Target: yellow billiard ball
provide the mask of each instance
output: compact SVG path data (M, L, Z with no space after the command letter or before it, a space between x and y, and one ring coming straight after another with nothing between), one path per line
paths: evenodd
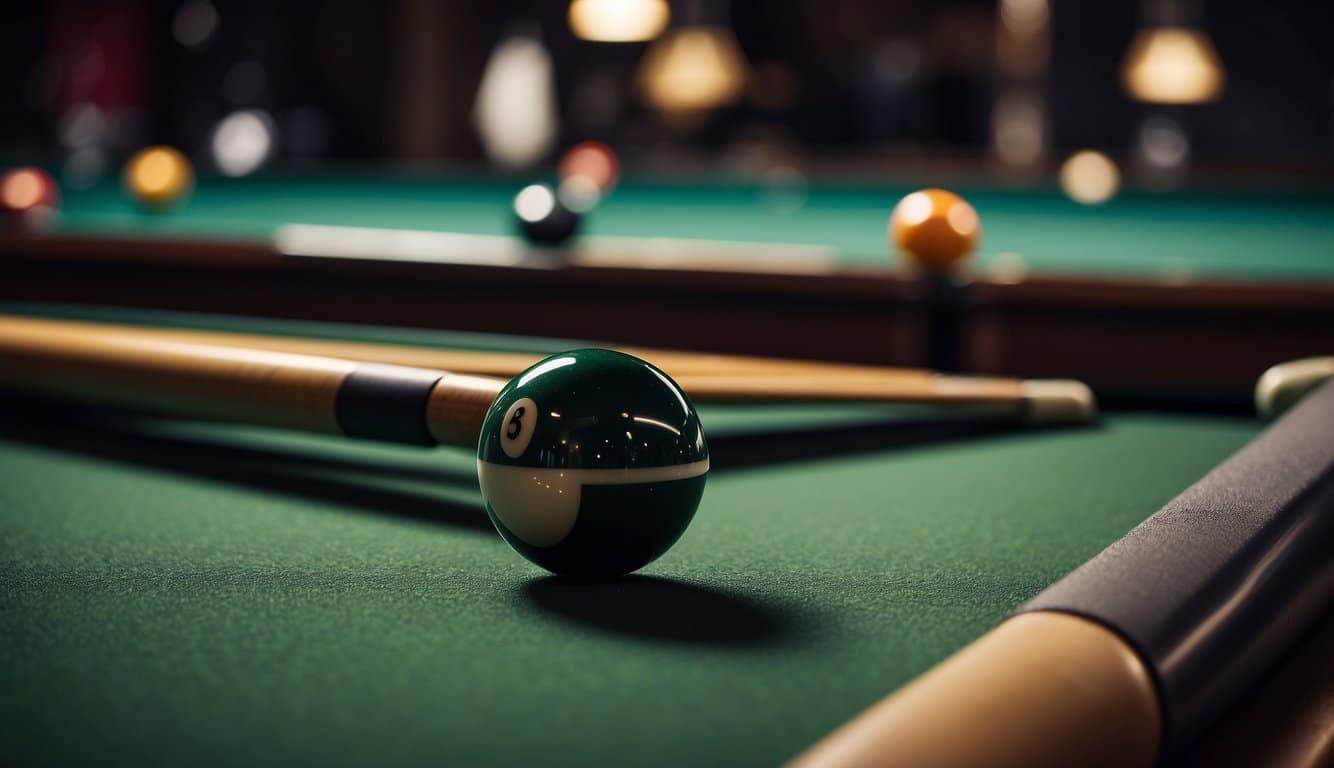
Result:
M888 234L893 247L905 254L911 263L927 271L941 273L954 269L976 246L980 238L981 229L979 217L973 207L956 194L940 189L924 189L909 194L896 205L890 218Z
M127 192L137 203L150 210L161 211L179 204L189 195L194 183L194 172L188 160L179 150L165 146L154 146L143 149L130 158L124 169L123 182Z

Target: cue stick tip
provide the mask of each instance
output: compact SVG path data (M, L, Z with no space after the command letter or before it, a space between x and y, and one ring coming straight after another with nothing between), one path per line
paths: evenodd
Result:
M1097 419L1098 411L1095 395L1086 384L1075 380L1029 380L1022 383L1027 421L1041 424L1088 423Z

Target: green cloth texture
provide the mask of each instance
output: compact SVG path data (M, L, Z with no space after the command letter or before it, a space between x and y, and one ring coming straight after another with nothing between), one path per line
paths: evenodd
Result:
M1127 192L1100 206L1079 205L1052 188L1008 189L962 182L946 184L972 202L982 220L981 247L972 263L977 270L1002 269L1013 275L1016 253L1029 270L1159 278L1176 282L1193 276L1334 280L1334 197L1325 190L1197 189L1167 193ZM225 238L269 237L282 224L297 223L503 234L517 233L510 202L526 180L476 176L421 176L347 172L265 176L242 179L204 178L184 205L164 215L138 210L114 178L87 190L67 190L57 222L58 232ZM583 222L582 236L674 237L829 246L846 266L895 268L885 236L890 210L914 186L878 184L764 184L724 179L671 183L630 177Z
M0 761L6 764L199 765L770 765L779 763L992 627L1017 606L1115 540L1257 434L1256 419L1163 414L1114 414L1088 429L1025 430L925 410L860 407L702 407L714 467L696 518L676 547L635 577L591 586L551 578L506 547L485 517L470 451L414 449L224 425L154 419L0 400ZM0 309L173 325L473 347L550 349L550 342L154 313L6 305Z

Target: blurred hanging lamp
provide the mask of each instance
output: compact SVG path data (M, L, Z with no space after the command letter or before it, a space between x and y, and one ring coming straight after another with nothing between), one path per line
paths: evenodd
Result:
M698 113L737 102L743 94L748 67L738 41L726 23L728 16L725 3L711 2L712 19L705 20L701 2L691 3L682 15L682 25L664 35L647 50L636 75L638 91L647 103L669 115Z
M551 55L541 40L539 27L535 25L519 25L499 42L486 63L473 106L472 119L483 147L489 158L500 167L512 171L525 169L541 161L553 148L559 132L559 123L554 66Z
M1195 104L1213 101L1220 96L1224 88L1225 76L1221 60L1209 37L1199 25L1198 14L1185 6L1186 0L1150 0L1145 7L1146 25L1134 37L1124 60L1122 70L1122 83L1127 92L1138 101L1159 104Z
M670 19L670 9L666 0L572 0L568 10L568 23L574 35L580 39L596 42L643 42L655 39L661 34Z

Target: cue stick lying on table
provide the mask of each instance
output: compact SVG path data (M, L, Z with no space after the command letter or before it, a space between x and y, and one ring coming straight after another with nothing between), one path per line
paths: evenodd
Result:
M207 330L184 329L65 320L47 320L52 323L66 323L73 331L100 327L131 328L166 339L209 344L327 356L420 367L440 367L463 373L508 377L515 375L546 356L538 353L455 350L417 346L333 340ZM931 370L916 368L892 368L832 362L677 351L636 347L612 346L617 350L643 359L676 377L696 374L725 375L789 373L887 376L897 378L921 378L935 375Z
M1262 379L1261 400L1289 386L1310 391L1266 431L1117 542L1021 607L1011 618L819 742L794 761L801 768L842 768L891 764L931 766L1150 766L1190 748L1195 738L1238 702L1334 603L1334 438L1334 381L1282 383L1301 371L1277 368ZM1332 756L1327 737L1308 740L1310 765Z
M175 415L419 445L449 445L476 449L484 416L506 381L502 379L279 352L177 342L112 328L79 334L63 324L0 316L0 386L39 395L54 395L93 404L143 409Z
M945 376L918 369L878 369L873 367L758 358L746 358L628 349L632 353L660 365L699 403L905 403L972 406L1041 423L1084 423L1097 417L1096 400L1085 385L1071 381L1037 381L987 377ZM512 377L541 359L541 355L464 351L207 331L150 328L0 315L0 331L19 338L29 331L51 334L66 333L86 340L107 339L115 343L130 334L141 340L335 358L352 361L444 370L460 374Z

